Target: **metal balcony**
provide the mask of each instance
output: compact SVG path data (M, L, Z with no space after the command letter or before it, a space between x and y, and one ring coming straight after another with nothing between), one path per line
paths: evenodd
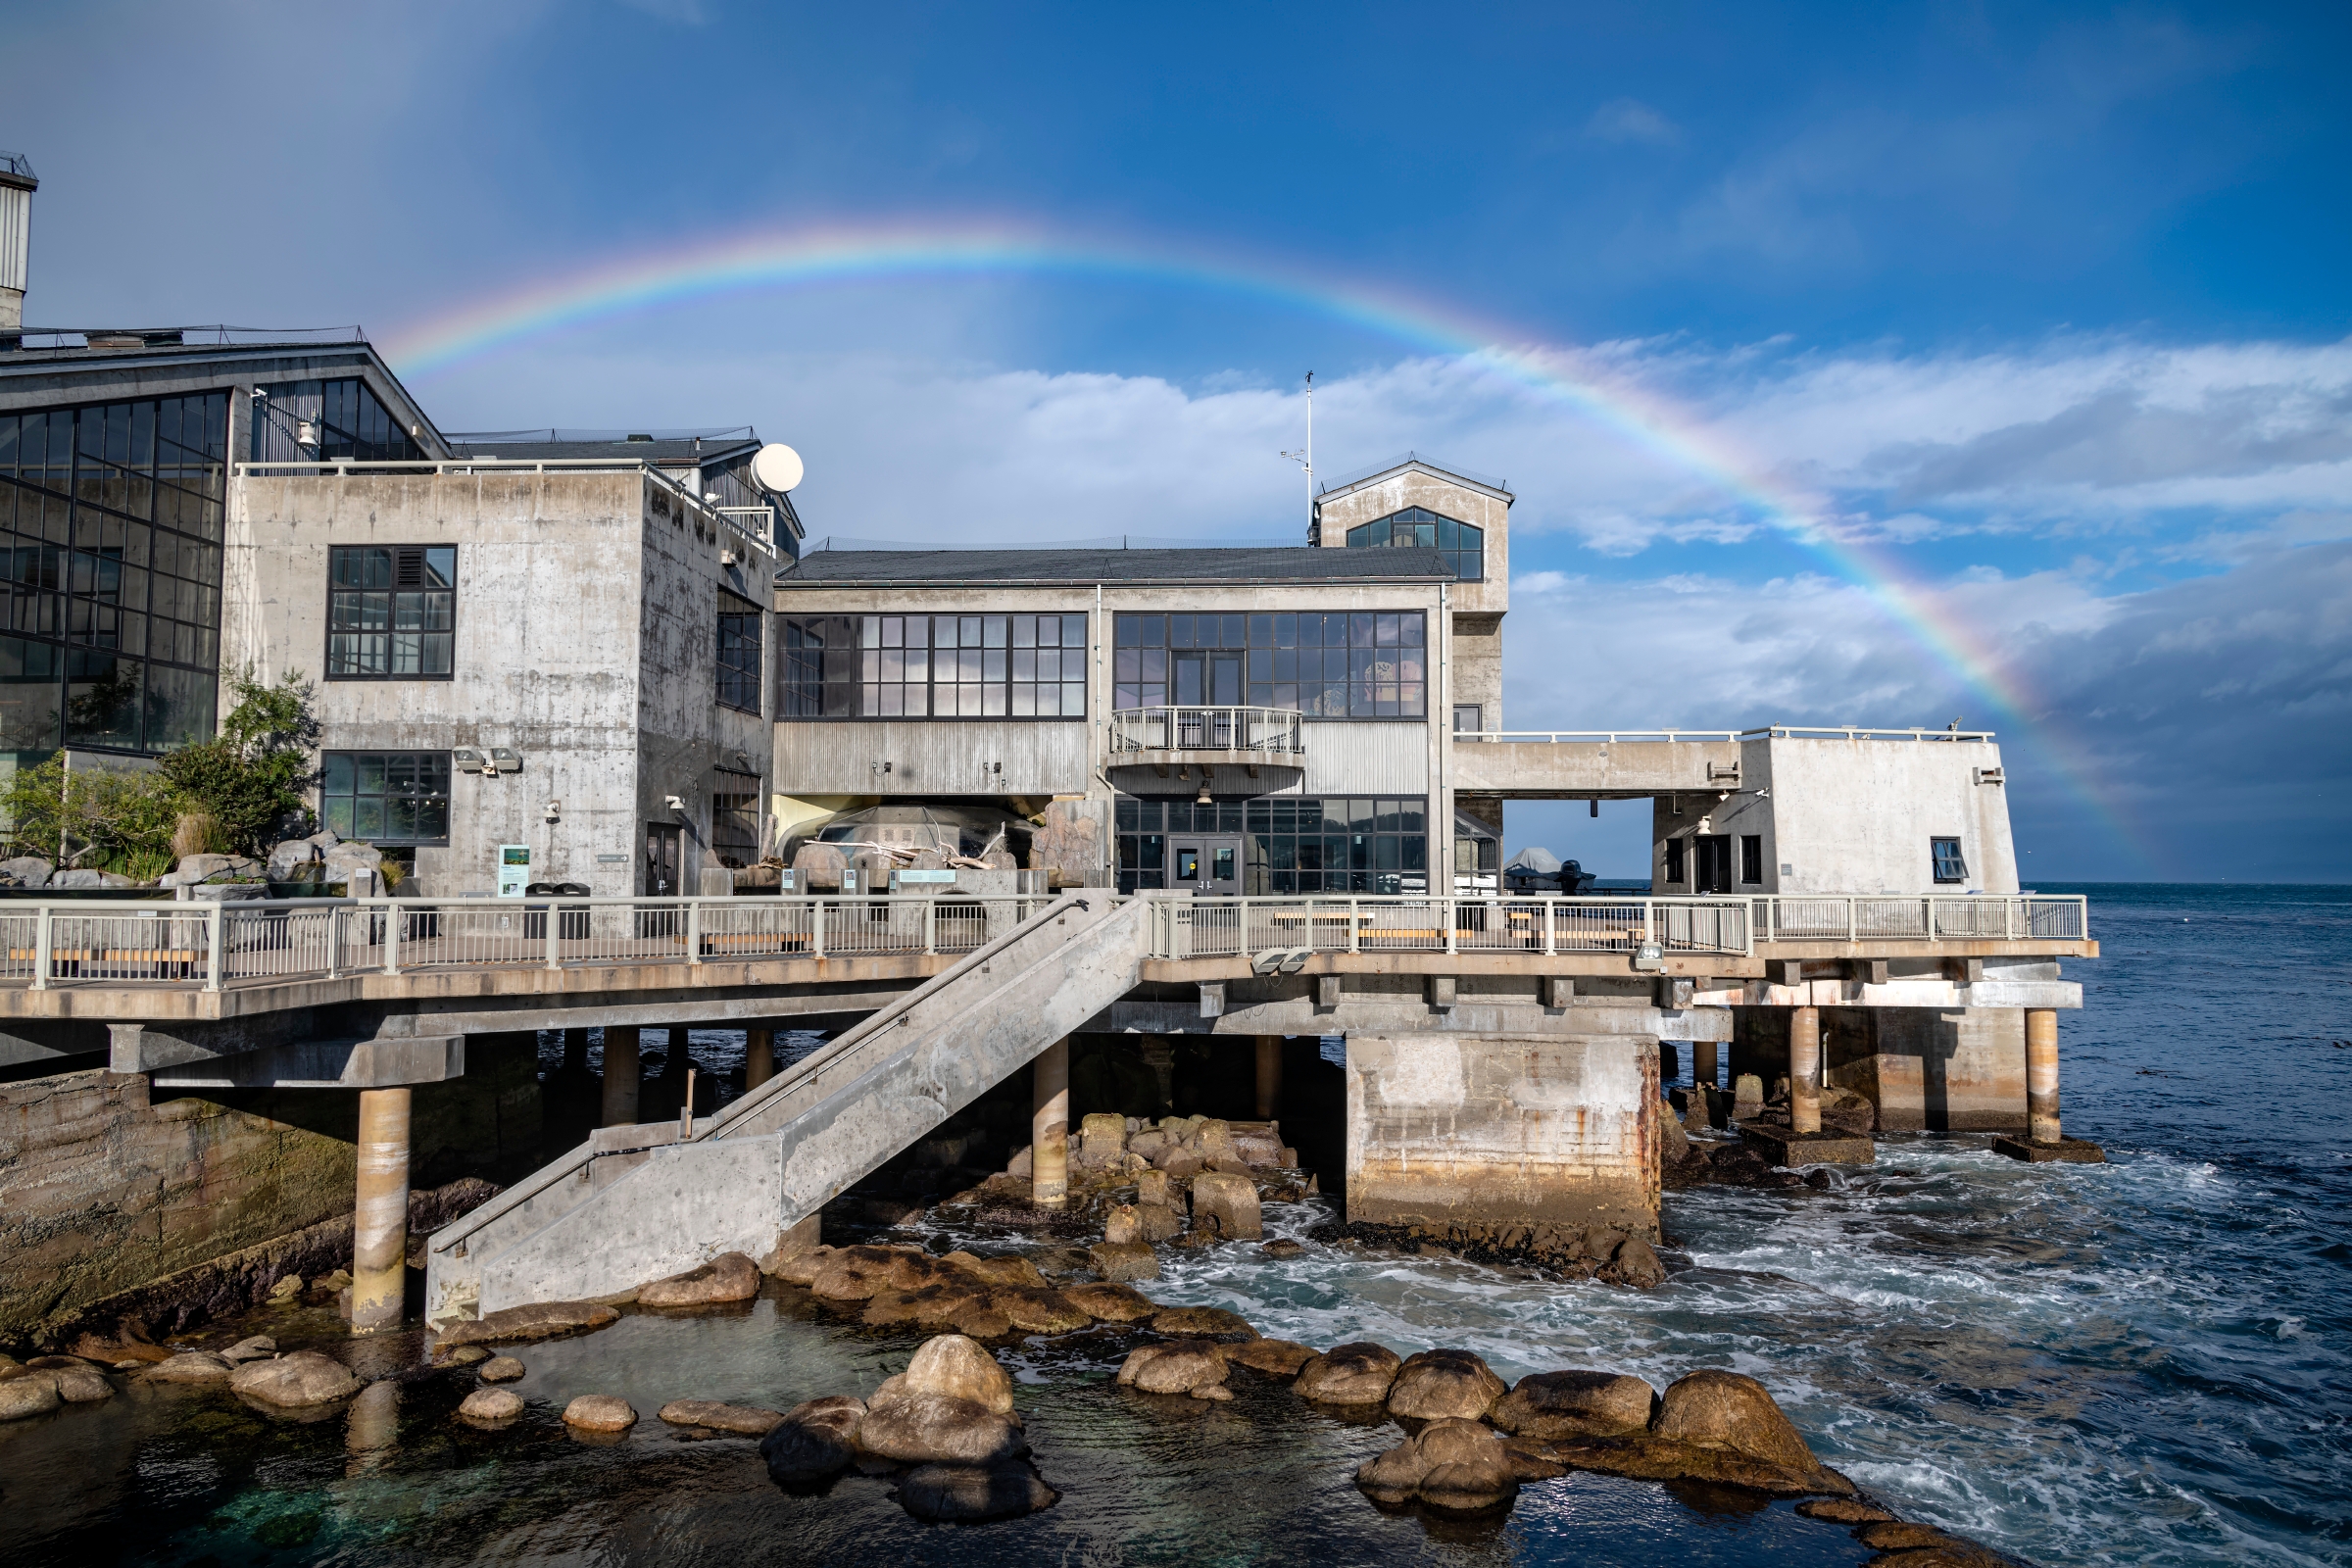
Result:
M1113 755L1220 753L1217 760L1237 760L1243 756L1278 762L1303 756L1301 714L1291 709L1238 707L1156 707L1114 710L1111 716L1110 747Z

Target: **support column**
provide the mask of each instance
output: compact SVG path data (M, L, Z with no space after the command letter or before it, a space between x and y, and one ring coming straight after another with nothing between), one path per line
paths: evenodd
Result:
M1255 1041L1255 1116L1259 1121L1272 1121L1275 1117L1281 1094L1283 1038L1279 1037L1257 1037Z
M1066 1204L1069 1100L1069 1046L1066 1038L1050 1047L1033 1061L1032 1198L1035 1207L1059 1208Z
M1661 1040L1658 1044L1659 1067L1662 1093L1681 1074L1680 1052L1677 1042Z
M399 1328L404 1316L412 1090L400 1087L360 1092L351 1325L354 1335Z
M640 1057L639 1029L635 1026L607 1026L604 1031L603 1082L601 1126L632 1125L637 1121L642 1076Z
M1719 1088L1719 1043L1712 1040L1693 1042L1694 1081L1712 1092Z
M1790 1010L1789 1039L1790 1127L1793 1134L1801 1136L1820 1133L1821 1045L1819 1008L1803 1005Z
M773 1030L761 1028L747 1029L745 1078L745 1088L747 1092L761 1085L774 1076Z
M2034 1145L2054 1146L2062 1143L2059 1084L2057 1013L2050 1009L2029 1009L2025 1011L2029 1135Z

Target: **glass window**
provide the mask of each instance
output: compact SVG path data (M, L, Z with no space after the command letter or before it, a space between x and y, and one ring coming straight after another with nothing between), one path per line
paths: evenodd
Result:
M1082 613L1024 613L1020 614L815 616L783 618L783 716L836 718L902 717L974 717L1081 718L1085 715L1088 658L1087 617Z
M1743 835L1740 839L1740 881L1747 885L1760 885L1763 881L1763 861L1762 839L1760 835Z
M327 673L333 679L447 678L454 668L455 546L331 547Z
M1679 838L1668 838L1663 845L1664 861L1663 882L1669 885L1680 885L1685 879L1686 840Z
M443 752L412 753L327 752L321 755L320 816L338 836L372 844L448 844L449 837L450 754Z
M1420 611L1367 613L1226 614L1121 614L1115 617L1113 686L1114 708L1132 709L1222 701L1217 686L1233 665L1213 656L1224 650L1244 651L1247 682L1241 699L1250 706L1286 709L1325 718L1423 717L1427 710L1426 619Z
M1934 880L1939 884L1965 883L1968 875L1959 839L1937 837L1931 840Z
M717 700L721 705L757 715L760 710L762 616L757 606L722 591L719 597L716 632Z
M338 458L364 462L420 460L424 454L359 377L333 380L307 380L270 385L256 405L250 457L257 462L297 462Z
M1413 548L1439 551L1458 581L1483 581L1483 529L1419 508L1411 508L1349 529L1346 541L1348 548Z

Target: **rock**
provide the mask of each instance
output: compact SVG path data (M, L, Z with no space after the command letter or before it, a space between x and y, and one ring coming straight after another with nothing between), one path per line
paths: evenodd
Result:
M700 1428L761 1438L785 1419L783 1413L763 1408L703 1399L671 1400L660 1408L658 1416L664 1424Z
M0 1382L0 1422L23 1419L56 1410L64 1402L57 1389L54 1373L35 1372Z
M1213 1226L1220 1237L1229 1240L1256 1239L1263 1236L1259 1199L1254 1184L1246 1176L1210 1172L1195 1177L1191 1190L1191 1207L1195 1228Z
M1155 1253L1150 1246L1137 1242L1122 1244L1099 1244L1089 1250L1089 1257L1095 1271L1105 1282L1116 1283L1158 1278L1160 1272Z
M1642 1237L1628 1237L1617 1249L1612 1265L1615 1276L1622 1284L1642 1289L1651 1289L1666 1283L1666 1271L1654 1249Z
M1185 1250L1200 1250L1214 1247L1221 1240L1218 1234L1212 1227L1187 1231L1169 1239L1168 1245Z
M1171 1344L1141 1347L1131 1352L1116 1375L1116 1384L1152 1394L1186 1395L1206 1399L1214 1396L1201 1391L1223 1387L1227 1368L1221 1346L1208 1341L1189 1340Z
M1204 1168L1203 1162L1196 1155L1179 1145L1171 1145L1154 1157L1152 1163L1168 1177L1171 1182L1191 1180Z
M913 1291L885 1291L871 1298L861 1320L869 1327L912 1326L931 1329L954 1326L976 1310L995 1310L989 1304L989 1287L970 1281L927 1285Z
M1121 1203L1113 1203L1106 1216L1103 1237L1105 1243L1114 1247L1143 1241L1142 1228L1135 1206Z
M475 1389L462 1401L457 1413L467 1420L489 1423L501 1423L510 1421L520 1415L525 1407L522 1398L512 1391L492 1388Z
M1101 1137L1124 1141L1128 1134L1127 1119L1117 1113L1089 1113L1082 1119L1078 1132L1081 1137Z
M1225 1359L1231 1364L1239 1364L1265 1375L1283 1379L1294 1378L1302 1366L1318 1354L1311 1348L1293 1342L1260 1338L1227 1346L1224 1350Z
M1165 1203L1139 1203L1134 1206L1140 1229L1139 1240L1151 1245L1172 1240L1184 1232L1184 1222L1174 1207Z
M477 1376L484 1382L495 1384L515 1381L526 1375L526 1368L519 1359L507 1355L499 1355L486 1360L478 1369Z
M1420 1352L1404 1360L1385 1399L1391 1415L1425 1420L1483 1420L1508 1388L1477 1354L1464 1350L1439 1348Z
M1509 1504L1518 1493L1512 1457L1496 1435L1472 1420L1446 1419L1434 1421L1405 1443L1364 1463L1357 1472L1355 1484L1376 1501L1396 1505L1415 1500L1447 1513L1473 1513Z
M602 1395L585 1395L573 1398L564 1410L563 1419L566 1425L597 1433L618 1433L627 1431L638 1419L638 1413L620 1396Z
M1734 1119L1744 1120L1759 1115L1763 1109L1764 1095L1761 1077L1755 1074L1740 1074L1735 1081L1735 1102L1733 1113Z
M699 1266L640 1288L637 1304L654 1307L684 1307L750 1299L757 1295L760 1277L756 1262L744 1252L730 1251Z
M1263 1245L1260 1249L1261 1255L1274 1260L1285 1260L1302 1255L1305 1250L1299 1242L1285 1238L1278 1238Z
M188 1351L172 1355L168 1360L152 1365L143 1376L148 1381L170 1383L208 1383L227 1381L233 1368L224 1358L212 1352Z
M851 1396L832 1396L807 1401L789 1410L761 1441L760 1451L772 1479L785 1485L806 1485L835 1474L857 1461L856 1438L868 1406Z
M1010 1376L983 1347L963 1335L943 1335L927 1341L918 1349L904 1373L890 1381L902 1384L906 1396L939 1395L966 1400L1003 1416L1013 1411L1013 1385Z
M77 868L56 872L49 880L46 886L63 890L101 887L106 885L105 874L95 869Z
M1575 1436L1610 1437L1646 1432L1658 1398L1652 1387L1639 1378L1596 1371L1567 1370L1529 1375L1496 1403L1492 1413L1494 1425L1506 1432L1543 1443Z
M1846 1498L1816 1498L1797 1502L1794 1511L1803 1516L1849 1524L1862 1524L1889 1521L1896 1517L1885 1510L1866 1503Z
M114 1396L116 1390L102 1373L88 1366L57 1370L52 1374L59 1396L67 1403L90 1403L101 1402Z
M1164 1206L1169 1205L1169 1182L1166 1172L1153 1168L1148 1168L1137 1174L1138 1203Z
M1386 1348L1373 1343L1357 1342L1334 1348L1301 1366L1296 1384L1297 1392L1308 1399L1336 1405L1374 1405L1383 1404L1401 1365L1400 1359Z
M1034 1174L1034 1160L1033 1146L1024 1146L1008 1160L1004 1174L1014 1177L1031 1178Z
M355 1395L365 1385L341 1363L318 1351L298 1350L274 1359L247 1362L234 1369L229 1380L231 1390L239 1396L281 1408L302 1408L329 1402Z
M270 850L267 863L267 874L270 880L279 882L306 882L316 880L321 858L320 848L305 839L280 842Z
M942 1461L982 1464L1027 1456L1028 1445L1006 1417L972 1401L937 1394L919 1394L872 1407L858 1426L857 1445L860 1451L904 1463Z
M273 1338L267 1336L255 1336L244 1340L220 1352L221 1358L233 1364L249 1361L267 1359L276 1354L277 1347Z
M1253 1327L1238 1314L1222 1308L1204 1306L1162 1308L1150 1319L1152 1330L1163 1335L1178 1336L1232 1337L1246 1340L1259 1337Z
M950 1252L939 1261L955 1265L970 1276L993 1285L1043 1287L1048 1283L1041 1271L1026 1257L1013 1255L985 1259L963 1251Z
M928 1464L914 1469L899 1485L901 1504L915 1518L937 1522L967 1522L1017 1516L1054 1505L1060 1495L1043 1482L1025 1462L1009 1461L987 1465Z
M36 857L17 857L0 862L0 875L5 875L17 886L26 888L39 888L49 885L55 871L50 860Z
M449 1352L448 1359L451 1363L462 1366L477 1363L494 1358L491 1351L479 1345L465 1345Z
M1174 1141L1166 1132L1156 1129L1148 1129L1132 1134L1127 1141L1128 1151L1150 1162L1170 1148Z
M1125 1324L1146 1320L1161 1309L1130 1286L1114 1284L1082 1284L1063 1287L1062 1294L1069 1301L1097 1321Z
M1650 1430L1658 1438L1708 1447L1724 1448L1799 1473L1817 1470L1820 1463L1760 1382L1740 1374L1711 1369L1690 1373L1668 1387Z
M1657 1119L1661 1137L1661 1158L1667 1163L1678 1164L1688 1157L1690 1148L1683 1122L1670 1115L1662 1115Z
M827 1259L837 1250L829 1247L820 1246L812 1250L779 1261L772 1272L774 1277L783 1282L803 1287L809 1287L825 1266Z
M987 1303L1003 1314L1014 1329L1031 1334L1067 1334L1087 1327L1094 1319L1054 1288L1042 1287L1000 1287L988 1293Z
M462 1345L534 1341L604 1328L618 1320L620 1314L611 1306L585 1301L564 1301L526 1304L491 1312L478 1319L451 1324L441 1335L434 1348L445 1351Z
M887 1249L860 1246L831 1251L808 1285L812 1294L829 1301L866 1300L891 1285L890 1276L897 1254Z

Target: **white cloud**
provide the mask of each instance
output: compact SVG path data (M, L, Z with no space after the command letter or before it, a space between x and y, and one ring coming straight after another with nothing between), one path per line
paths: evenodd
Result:
M1594 138L1613 143L1641 142L1654 144L1673 144L1681 139L1681 129L1657 110L1636 99L1618 98L1598 107L1588 123L1587 133Z

